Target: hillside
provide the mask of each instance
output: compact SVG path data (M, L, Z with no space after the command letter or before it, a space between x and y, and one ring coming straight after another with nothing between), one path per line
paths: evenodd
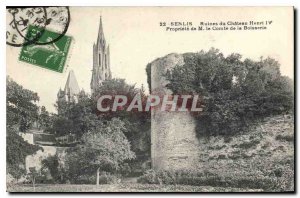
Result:
M266 118L262 123L244 134L234 136L230 138L218 137L212 137L208 139L200 139L200 151L202 152L200 156L200 169L219 176L231 185L230 180L236 180L232 183L238 183L233 185L243 187L242 183L246 182L245 186L252 188L258 188L260 184L262 188L266 183L270 183L272 185L277 185L266 189L280 190L284 190L288 191L293 190L294 164L294 118L291 116L279 116ZM249 182L252 178L254 182Z

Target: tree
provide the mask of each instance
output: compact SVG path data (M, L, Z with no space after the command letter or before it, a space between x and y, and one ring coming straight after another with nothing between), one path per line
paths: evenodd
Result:
M54 181L55 182L60 183L64 182L66 178L65 177L65 172L63 167L61 163L60 162L61 158L60 160L57 154L56 155L50 156L43 160L42 161L42 170L49 170L51 176Z
M39 174L35 167L30 167L29 169L29 173L27 175L27 179L30 180L31 180L34 190L35 192L35 188L36 178L41 175Z
M122 163L126 160L132 159L136 156L133 153L130 148L130 144L124 134L126 130L124 123L120 120L115 118L105 124L100 125L92 131L85 133L82 138L82 144L78 146L68 155L66 163L70 178L77 179L83 174L87 174L96 173L96 184L99 185L99 175L100 171L104 171L113 172L117 171Z
M117 95L117 94L121 95L121 94L125 95L125 94L129 96L127 97L134 97L135 94L139 92L138 91L135 87L135 85L130 85L126 83L125 79L115 78L114 79L106 80L105 80L92 97L97 97L100 95L108 94L111 95Z
M50 127L51 125L51 118L49 113L43 105L40 109L40 112L38 118L39 127L42 129L46 129Z
M11 78L7 77L7 99L6 103L7 113L7 125L11 127L16 126L20 129L19 130L23 132L30 128L33 123L38 120L38 106L34 103L40 100L37 94L38 93L36 93L24 88L12 80Z
M150 132L151 124L151 113L148 111L135 111L137 110L129 111L125 111L129 105L131 100L138 94L141 96L142 102L144 107L147 100L147 95L145 94L145 90L143 84L140 89L135 87L135 85L130 85L123 79L114 78L114 79L104 81L102 85L95 94L94 96L97 100L97 96L106 95L123 95L127 96L128 102L125 106L123 110L104 112L98 112L98 115L101 120L109 120L113 118L118 118L124 122L127 131L125 135L132 146L132 151L136 153L136 161L140 161L139 162L148 160L150 158L151 142ZM96 107L96 101L95 99L94 107Z
M137 94L141 94L141 96L146 97L143 88L140 90L133 85L127 84L124 79L113 79L102 82L104 83L90 99L90 96L82 92L79 95L77 103L71 102L63 102L61 101L57 103L58 115L53 118L54 120L51 132L55 133L59 136L71 133L76 134L78 139L81 139L93 131L96 131L110 123L116 118L122 121L124 128L126 141L129 141L132 145L131 150L144 158L145 156L150 157L150 112L128 112L125 110L121 110L116 112L102 113L97 111L97 96L101 95L108 94L113 96L119 94L128 96L128 98L132 98ZM68 170L74 179L81 177L76 173L82 173L87 174L92 171L89 163L86 164L86 157L91 155L79 147L67 155L72 156L76 160L76 164L72 164ZM77 165L81 162L80 167L86 167L78 171ZM71 158L68 159L72 161Z
M8 77L7 80L7 107L6 140L7 169L7 170L12 176L18 179L25 173L25 159L27 155L31 155L42 148L36 145L31 145L18 135L19 131L25 132L32 124L32 123L38 119L38 106L34 102L39 99L37 94L27 89L25 89L21 86Z
M78 97L78 103L73 102L57 101L56 106L58 110L58 114L53 116L53 125L49 131L56 134L57 136L61 136L69 134L69 133L76 134L77 138L81 138L81 136L89 130L93 128L97 127L98 122L100 122L96 114L96 106L92 99L85 92L81 91Z
M216 49L213 48L207 52L191 53L183 54L185 64L181 66L176 66L172 69L166 72L165 77L171 82L166 86L172 90L174 94L196 94L203 98L204 110L202 113L195 115L198 122L197 130L199 134L205 135L228 135L237 133L247 129L249 125L264 117L277 114L285 113L293 110L293 83L286 77L281 76L279 68L280 66L277 61L269 57L263 60L262 56L260 61L254 61L249 59L241 60L242 56L238 54L232 54L226 57Z
M6 156L7 154L6 160L7 166L7 170L11 175L17 179L19 179L24 173L25 175L25 160L26 156L33 154L42 148L36 145L32 145L27 142L23 140L23 138L19 136L15 130L9 127L7 128L6 147Z

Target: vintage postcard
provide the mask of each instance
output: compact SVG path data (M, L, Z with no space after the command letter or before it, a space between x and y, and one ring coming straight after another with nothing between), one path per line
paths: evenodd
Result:
M8 192L295 192L295 185L294 58L294 7L56 7L6 7L6 87L7 94L6 111L7 164L6 180Z

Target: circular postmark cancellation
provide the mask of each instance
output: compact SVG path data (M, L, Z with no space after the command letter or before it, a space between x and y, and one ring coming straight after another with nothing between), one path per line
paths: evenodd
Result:
M67 31L69 26L70 20L70 12L68 7L7 7L6 12L6 44L16 47L20 47L32 44L39 45L45 45L49 44L54 43L63 37ZM44 35L46 29L50 29L54 32L57 33L55 37L50 40L43 41L39 39ZM33 26L37 28L29 28L29 26Z
M31 44L37 41L42 35L44 28L45 30L47 19L46 9L42 7L26 8L16 8L12 7L14 8L7 8L6 11L6 17L7 15L6 24L6 43L10 45L15 47L19 47ZM39 33L35 34L35 36L25 40L23 36L20 32L27 32L28 27L30 24L40 28L41 31Z

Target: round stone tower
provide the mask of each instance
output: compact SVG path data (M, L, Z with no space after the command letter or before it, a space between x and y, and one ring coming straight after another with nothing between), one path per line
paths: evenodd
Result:
M194 119L189 112L167 111L162 111L159 109L153 109L151 112L151 148L152 168L156 170L170 170L191 169L195 169L199 163L199 144L196 136L195 129L196 124ZM184 59L182 55L176 54L170 54L162 58L157 59L148 65L151 70L151 94L163 96L172 94L172 91L166 88L168 82L163 75L169 70L170 70L177 65L184 65Z

